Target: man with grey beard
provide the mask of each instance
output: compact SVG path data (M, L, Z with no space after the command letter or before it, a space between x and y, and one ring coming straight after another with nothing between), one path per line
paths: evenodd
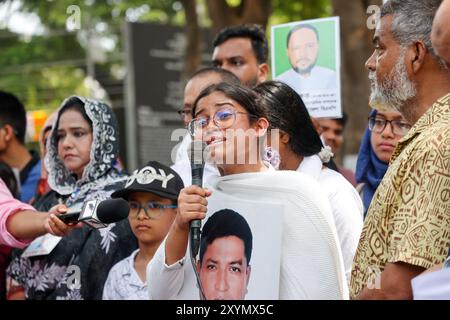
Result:
M353 265L351 284L351 296L358 299L412 299L411 279L432 266L445 260L450 242L450 72L433 51L430 38L433 19L442 0L390 0L383 5L380 19L373 40L375 51L366 63L372 85L370 105L380 110L398 110L413 126L410 131L398 144L392 156L389 169L374 196L368 212Z

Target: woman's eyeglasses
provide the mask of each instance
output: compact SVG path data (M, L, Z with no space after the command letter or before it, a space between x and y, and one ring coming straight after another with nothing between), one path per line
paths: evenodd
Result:
M217 111L212 118L213 122L219 129L225 129L229 128L234 125L236 120L237 114L243 114L256 118L256 116L245 112L239 112L232 108L225 108ZM210 117L198 117L189 122L188 129L189 133L193 136L200 132L207 127L211 119Z
M369 117L369 121L368 125L369 129L370 130L376 133L382 133L385 129L388 123L391 125L392 132L396 135L401 136L402 136L406 135L411 128L411 125L401 120L389 120L373 117Z
M143 209L146 216L150 219L157 219L163 214L164 210L169 209L173 209L177 208L177 205L166 205L154 202L148 202L143 205L140 203L136 201L129 201L130 213L131 215L132 213L136 219L139 215L139 214L142 208Z

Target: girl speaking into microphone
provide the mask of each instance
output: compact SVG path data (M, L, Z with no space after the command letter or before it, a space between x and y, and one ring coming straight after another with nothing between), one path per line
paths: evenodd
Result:
M183 189L178 197L178 211L174 222L165 241L161 244L147 268L147 277L153 280L148 284L150 299L210 299L203 291L201 281L197 281L194 269L186 260L189 256L189 233L191 220L204 220L208 214L208 201L212 201L219 194L235 196L238 201L255 200L255 189L258 202L280 203L280 218L283 228L279 290L279 299L345 299L348 295L341 254L331 211L326 197L322 194L316 181L302 173L287 171L277 171L264 161L266 135L269 124L262 107L256 104L257 96L253 90L239 85L220 83L205 88L197 98L192 109L193 119L189 125L189 130L194 140L202 140L205 145L206 158L217 166L221 176L211 178L202 185L208 187L190 186ZM222 290L232 290L231 285L222 286ZM271 227L267 225L267 232L270 237Z

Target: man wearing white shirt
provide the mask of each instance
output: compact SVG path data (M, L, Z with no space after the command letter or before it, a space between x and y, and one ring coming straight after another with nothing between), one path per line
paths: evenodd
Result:
M319 54L320 45L319 44L319 34L317 30L314 26L307 24L300 24L291 29L287 37L287 54L292 68L280 75L277 79L287 84L293 89L300 94L321 90L332 90L337 88L337 76L336 72L330 69L322 67L316 65Z

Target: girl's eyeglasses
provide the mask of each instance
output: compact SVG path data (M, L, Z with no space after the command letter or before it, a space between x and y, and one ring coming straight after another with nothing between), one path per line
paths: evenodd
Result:
M401 120L389 120L373 117L369 117L369 121L368 125L369 129L370 130L376 133L382 133L385 129L388 123L391 125L392 132L396 135L401 136L402 136L406 135L411 128L411 126L407 123Z
M256 118L256 116L245 112L239 112L232 108L224 108L217 111L212 118L214 124L220 129L226 129L230 128L234 124L236 120L237 114L243 114ZM189 122L188 130L191 135L194 136L196 135L208 126L209 122L211 121L211 117L198 117Z

